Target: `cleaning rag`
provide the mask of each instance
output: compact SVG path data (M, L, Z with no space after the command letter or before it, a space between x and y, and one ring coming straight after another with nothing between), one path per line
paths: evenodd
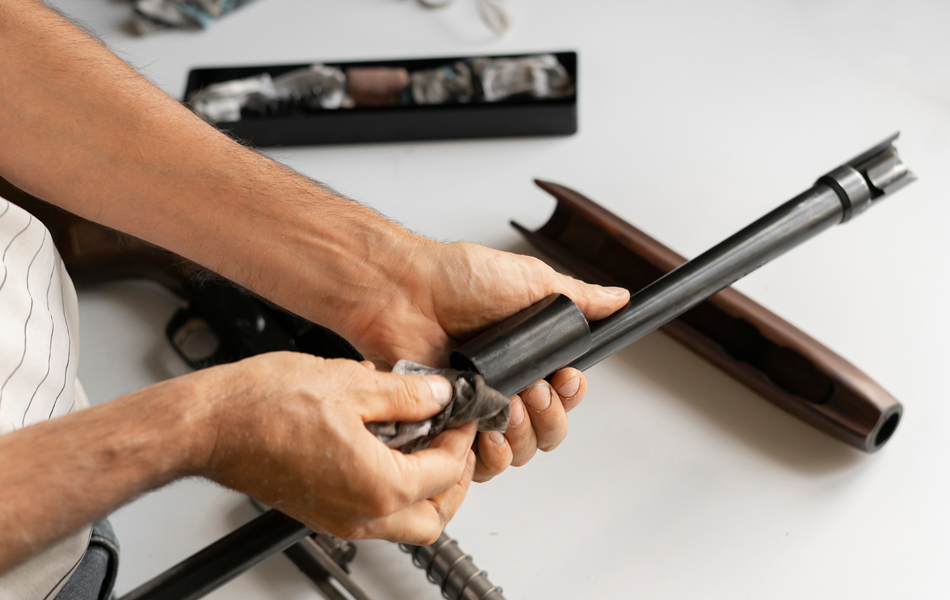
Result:
M389 447L407 453L423 449L442 431L460 426L471 420L478 420L478 432L503 431L507 429L510 416L510 402L508 397L488 385L481 375L449 369L439 369L422 365L402 359L394 367L392 372L398 374L423 375L439 375L449 380L454 390L453 398L440 413L426 420L415 422L376 422L367 424L367 428Z

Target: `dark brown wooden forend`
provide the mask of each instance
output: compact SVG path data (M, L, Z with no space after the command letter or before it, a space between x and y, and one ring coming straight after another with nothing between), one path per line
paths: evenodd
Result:
M177 293L186 276L201 269L196 265L170 252L147 243L133 236L117 231L87 220L37 198L17 188L4 179L0 177L0 196L28 211L46 226L73 282L79 287L123 279L146 279L154 281Z
M890 439L901 417L903 406L876 382L840 356L778 316L730 287L663 327L663 331L788 412L843 441L866 452L875 452ZM534 245L584 279L595 283L624 286L633 293L687 261L682 257L633 226L577 192L550 182L535 182L557 198L558 204L550 220L535 233L512 223Z

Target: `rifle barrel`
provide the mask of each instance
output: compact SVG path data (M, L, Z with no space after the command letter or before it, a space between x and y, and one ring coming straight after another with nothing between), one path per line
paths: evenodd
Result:
M834 225L848 221L882 199L916 179L901 161L893 144L896 134L820 178L810 189L790 200L703 254L662 277L633 295L627 306L607 318L589 324L589 330L578 323L580 311L562 298L557 301L548 298L495 326L457 350L450 359L454 367L478 371L495 389L510 394L566 365L584 370L659 328L761 266ZM574 355L565 359L565 349Z

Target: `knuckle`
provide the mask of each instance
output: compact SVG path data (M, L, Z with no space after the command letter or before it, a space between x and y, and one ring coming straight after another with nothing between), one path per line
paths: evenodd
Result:
M482 466L489 470L496 471L503 470L511 460L511 454L510 443L507 438L503 438L504 442L499 447L486 438L488 437L481 433L478 445L478 457ZM464 461L461 466L464 470Z
M563 442L567 435L568 431L568 424L565 416L547 430L546 435L539 437L538 444L538 449L544 452L549 452L555 449Z
M331 534L339 538L352 540L355 539L361 539L368 536L364 527L351 523L338 522L326 525L325 528Z
M581 404L584 398L582 391L570 397L562 397L562 405L566 411L576 408L580 404Z
M419 531L418 545L431 545L435 543L442 533L442 527L435 528L430 526L425 528L425 531Z
M533 456L536 450L537 442L533 430L523 432L511 439L512 457L510 464L516 466L523 464Z
M392 514L398 510L398 504L395 498L389 494L379 494L371 499L366 508L366 513L372 518L384 518Z
M476 469L471 480L477 483L483 483L489 481L506 469L509 464L511 459L510 454L503 463L498 464L486 461L484 455L479 455L476 464Z
M442 502L433 502L433 506L436 513L437 520L435 525L437 529L435 533L435 538L440 533L449 519Z
M397 508L397 503L391 498L385 498L376 503L375 508L375 515L379 518L384 518L396 512Z
M553 442L556 444L560 443L566 437L568 430L568 418L565 410L561 409L556 414L552 414L549 419L542 423L538 423L535 428L536 433L538 437L539 447L549 445Z
M535 447L529 447L517 455L512 459L511 465L516 467L520 467L524 465L530 461L534 456L536 452L537 448Z
M414 379L407 377L397 376L397 381L392 394L394 403L400 407L408 407L417 402L418 395Z
M535 270L536 273L541 274L548 274L549 271L551 271L550 267L542 260L536 257L532 256L526 256L527 263L531 269Z
M325 358L307 353L300 353L288 352L288 353L298 357L298 360L301 360L303 364L309 367L317 367L324 366L331 367L338 364L341 359L335 359L329 360Z
M495 464L489 464L485 463L483 468L477 469L475 474L473 475L472 480L478 482L484 482L491 479L505 470L509 463L507 460L503 463Z
M485 463L485 467L484 472L492 475L493 476L500 473L505 470L510 463L510 457L505 457L505 458L496 460L489 463Z

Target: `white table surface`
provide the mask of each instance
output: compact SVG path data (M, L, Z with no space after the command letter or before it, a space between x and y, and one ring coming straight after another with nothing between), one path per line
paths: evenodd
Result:
M191 67L577 49L579 56L580 133L572 137L280 149L267 153L427 235L530 253L507 223L512 218L534 227L546 220L554 203L530 181L535 177L551 178L580 190L687 256L695 255L804 189L824 172L899 128L899 150L921 180L847 226L830 231L740 282L737 287L854 362L905 403L905 417L892 441L877 455L865 456L787 415L662 334L654 334L590 370L589 398L571 417L571 434L560 448L473 490L448 530L513 600L539 598L901 599L950 597L950 404L942 379L950 360L947 295L950 290L950 62L950 5L933 2L785 1L670 2L514 0L514 30L499 40L480 23L471 0L437 11L423 10L412 0L258 0L202 32L169 32L138 39L125 31L129 3L112 0L53 0L81 20L167 92L179 97ZM93 402L102 402L185 370L164 342L163 327L178 305L172 295L149 283L108 285L80 293L83 350L79 373ZM246 521L254 514L241 496L202 481L183 481L131 503L112 516L124 550L117 589L123 593ZM436 600L439 594L394 546L361 542L355 576L375 598ZM317 599L313 586L281 555L218 590L212 599Z

